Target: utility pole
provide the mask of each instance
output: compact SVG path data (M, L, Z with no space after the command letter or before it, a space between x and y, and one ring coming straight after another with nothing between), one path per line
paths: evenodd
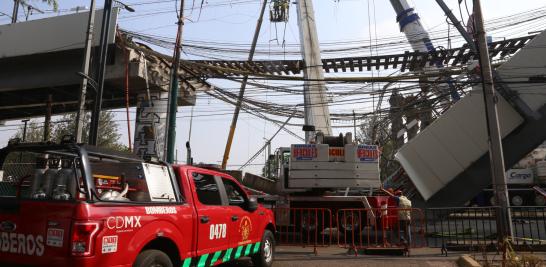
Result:
M75 135L77 143L81 143L82 139L83 125L85 121L85 108L87 91L89 72L89 67L91 59L91 50L93 39L94 28L95 14L95 0L90 0L90 8L88 20L87 32L84 53L82 71L83 74L78 103L78 107L76 116L76 120Z
M25 119L21 121L25 124L24 125L22 139L23 143L24 142L26 141L27 125L29 121L29 119Z
M476 35L476 39L478 43L478 49L480 56L480 65L486 113L486 119L487 123L489 152L493 187L497 204L500 207L496 215L497 225L498 241L502 244L505 240L505 238L513 236L512 222L508 199L508 193L505 176L505 169L503 157L502 141L500 131L497 108L498 98L495 92L489 55L480 0L473 0Z
M12 15L12 22L11 22L12 24L17 22L18 11L20 3L20 0L14 0L14 5Z
M245 75L242 81L235 108L226 145L223 157L222 164L222 169L226 169L232 144L235 131L237 124L238 118L240 111L244 94L245 93L248 76ZM251 47L248 58L248 61L252 61L254 56L255 50L261 27L265 10L268 0L263 0L261 11L256 27L253 38Z
M97 145L99 125L100 115L102 102L102 98L104 86L104 77L105 73L108 48L109 30L110 21L112 9L113 0L105 0L103 12L101 31L99 61L96 73L97 77L96 81L98 85L96 92L91 120L89 139L89 144L95 146Z
M354 137L356 141L357 136L356 123L357 125L356 120L356 114L354 110L352 111L353 119L353 123ZM372 141L374 141L373 139Z
M175 156L176 130L176 116L178 105L178 72L180 60L181 43L183 30L184 18L184 0L181 0L180 7L180 13L178 17L178 27L176 40L172 64L170 89L169 100L167 118L167 126L168 131L166 135L167 140L166 145L166 162L173 164Z
M44 127L43 140L45 142L50 141L51 135L51 126L52 106L52 95L50 94L49 93L48 97L46 109L46 114L44 123Z

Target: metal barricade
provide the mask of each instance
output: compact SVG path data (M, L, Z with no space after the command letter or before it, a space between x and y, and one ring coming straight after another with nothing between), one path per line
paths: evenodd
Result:
M521 207L509 207L512 217L513 233L514 235L511 241L516 250L537 250L546 251L546 207L538 206L532 206L526 207L521 206Z
M336 217L338 233L337 237L339 247L350 249L356 251L361 249L380 248L401 248L407 250L426 246L426 240L424 234L425 218L421 209L405 209L389 207L386 209L342 209L338 210ZM399 218L407 218L404 213L409 216L410 220L402 220Z
M427 221L426 228L428 244L432 247L440 247L448 249L469 250L500 250L501 246L498 239L496 218L499 207L493 206L491 207L466 207L434 208L426 209L426 215ZM510 239L513 248L517 250L546 251L546 207L532 206L527 207L509 207L512 219L513 235Z
M449 208L430 208L425 211L427 222L426 227L427 239L429 246L447 249L467 249L481 247L489 247L493 250L497 249L496 213L498 207L451 207Z
M273 210L275 214L277 227L277 242L282 245L291 246L313 247L316 254L318 247L326 247L332 245L333 230L334 224L332 218L332 213L330 209L322 208L274 208Z

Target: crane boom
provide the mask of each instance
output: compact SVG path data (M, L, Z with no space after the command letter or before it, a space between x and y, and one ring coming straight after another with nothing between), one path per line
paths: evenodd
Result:
M328 99L326 95L326 87L323 74L319 43L315 21L313 5L311 0L301 0L297 2L297 10L300 35L301 51L305 66L303 70L304 76L304 124L308 126L314 126L315 131L320 131L328 136L332 135L329 110L328 105ZM306 131L306 142L308 143L314 136L314 132Z

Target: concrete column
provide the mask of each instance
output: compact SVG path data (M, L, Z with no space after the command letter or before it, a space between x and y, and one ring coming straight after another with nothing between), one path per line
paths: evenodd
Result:
M165 139L168 103L168 92L154 92L150 94L150 101L145 93L138 95L137 111L135 127L134 142L134 153L141 157L146 158L155 157L159 159L163 159L165 144Z

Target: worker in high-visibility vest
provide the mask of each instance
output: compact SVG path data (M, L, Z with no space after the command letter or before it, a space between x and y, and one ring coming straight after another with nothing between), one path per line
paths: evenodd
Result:
M389 188L388 190L382 190L387 194L394 198L397 203L398 208L399 230L404 232L404 236L401 236L402 241L409 245L411 244L411 212L412 204L410 200L405 196L401 190L396 190L393 194L393 190Z

